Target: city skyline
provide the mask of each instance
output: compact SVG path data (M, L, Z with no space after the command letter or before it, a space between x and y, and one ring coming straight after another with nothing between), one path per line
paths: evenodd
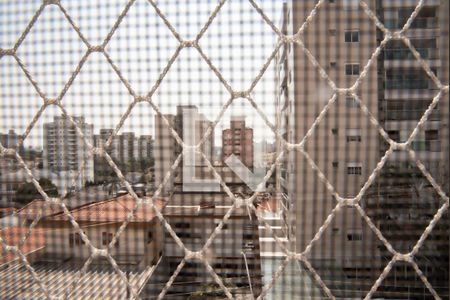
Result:
M237 87L246 89L257 75L260 67L269 57L276 44L276 35L249 3L227 2L201 41L203 47L215 66L224 73L225 79ZM123 21L107 49L115 63L123 70L123 75L140 94L147 93L176 49L176 40L147 1L137 0L130 9L129 15ZM48 97L54 97L60 92L85 50L77 35L67 23L62 13L53 6L48 6L40 17L22 46L19 55L24 63L37 78L37 83ZM100 53L92 53L64 97L63 104L70 115L83 115L90 124L103 124L103 128L115 128L120 119L133 99L126 88ZM230 95L211 69L205 63L197 51L183 48L152 100L160 107L162 113L175 113L176 105L196 104L207 118L214 121ZM4 57L0 62L0 96L2 100L1 118L8 121L0 123L0 133L14 127L19 134L25 133L27 122L31 121L43 103L12 57ZM88 5L67 2L69 12L105 15L105 20L92 26L92 22L78 15L73 16L80 23L80 29L86 33L90 41L96 43L107 34L124 5L123 1L115 0L106 4ZM183 4L169 2L162 4L163 10L186 36L192 36L207 20L208 15L217 4L213 2ZM5 33L0 38L0 48L8 48L18 37L16 33L26 26L27 18L23 19L24 12L31 13L37 9L41 1L33 1L29 4L1 5L5 15L0 21ZM133 131L138 134L148 134L154 131L154 111L148 103L138 103L125 123L122 131ZM252 95L274 124L273 104L274 84L274 61L256 86ZM56 107L48 106L25 141L27 146L39 143L43 123L49 122L60 113ZM269 1L260 4L276 20L281 16L281 3ZM240 105L237 100L233 106L255 119L260 118L250 105ZM47 31L53 31L52 49L44 49L42 41L48 40ZM154 34L149 35L135 29L138 25L156 29ZM246 48L253 52L251 58L254 64L248 68L241 68L249 58ZM46 77L53 73L61 75L50 83ZM253 127L266 128L262 121L258 119ZM141 39L149 39L143 46L137 42ZM191 30L186 31L181 24L188 24ZM193 20L189 11L198 11ZM242 22L249 25L248 30L241 27ZM19 18L10 20L14 15Z
M448 299L450 290L448 112L448 1L383 0L267 1L196 1L191 5L177 1L130 0L120 16L124 3L45 1L18 45L10 49L23 27L28 6L0 3L6 14L1 20L0 57L0 137L2 145L16 149L23 160L3 150L0 162L1 214L11 214L1 220L0 238L5 255L0 256L0 278L21 279L0 289L0 297L28 297L60 293L62 280L69 286L68 294L91 297L100 291L126 297L192 299L203 298L388 299L421 300ZM23 132L28 134L25 145L42 146L42 154L17 147ZM98 269L115 288L102 284L92 291L87 282L98 280ZM90 151L75 129L80 129L90 144L107 152ZM205 23L207 27L198 42L194 38ZM198 144L212 124L215 131ZM246 91L254 78L259 79L250 92ZM55 282L55 275L63 270L65 275ZM31 240L13 238L15 232ZM172 54L178 56L164 69ZM42 108L41 97L50 101ZM31 16L37 8L30 4Z

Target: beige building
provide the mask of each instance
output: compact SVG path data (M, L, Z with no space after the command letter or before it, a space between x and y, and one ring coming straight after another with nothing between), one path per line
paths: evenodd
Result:
M238 157L244 165L251 169L253 168L254 161L253 160L254 156L253 149L253 129L246 127L245 121L245 117L239 116L232 116L230 123L230 128L223 130L222 135L222 160L223 162L232 154Z
M348 95L338 95L336 100L305 145L305 151L332 185L341 197L355 197L375 167L379 157L377 128L372 125L368 117L362 113L356 101ZM359 76L377 45L376 28L355 1L326 1L302 35L305 45L338 87L350 87ZM339 211L319 241L314 244L309 255L312 264L332 291L338 297L361 297L369 290L382 268L377 261L379 255L374 235L354 208L344 207ZM333 95L333 91L298 45L292 45L283 49L280 61L284 61L284 67L280 70L282 75L280 94L287 95L279 106L287 109L285 114L293 124L286 124L286 136L296 143L300 142ZM337 203L335 198L320 179L303 154L298 150L295 154L295 165L290 167L293 191L289 193L295 216L291 222L295 229L295 251L300 252L305 250ZM361 100L377 119L377 63L375 60L357 94ZM293 1L285 14L291 14L291 25L286 26L298 30L315 4L313 1ZM369 1L370 6L376 1Z

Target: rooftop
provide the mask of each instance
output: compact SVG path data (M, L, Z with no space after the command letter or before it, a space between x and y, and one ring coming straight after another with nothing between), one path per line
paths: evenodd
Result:
M37 229L33 229L30 235L25 242L21 249L23 254L27 255L31 253L44 247L45 245L44 231ZM17 246L22 238L27 232L29 228L23 227L9 227L4 229L0 230L0 236L5 242L7 244L11 246ZM12 252L2 252L0 256L0 266L6 263L13 261L18 257ZM3 281L3 277L0 277Z
M22 208L16 211L17 216L25 218L30 220L34 220L42 209L42 213L41 217L43 218L55 215L62 212L63 211L60 205L56 203L49 203L45 209L44 208L46 201L42 199L36 199L26 205Z
M78 207L70 211L76 221L105 222L123 222L136 205L136 201L131 195L127 194L119 197L93 203ZM131 221L132 222L150 222L155 216L154 212L151 206L143 203L135 213ZM60 213L49 218L49 220L63 220L67 221L69 220L68 216L63 213ZM157 199L154 203L156 208L159 210L163 209L166 203L163 199Z
M76 287L69 296L70 299L126 299L129 292L126 285L115 270L108 264L103 264L97 265L93 263L89 267L85 275L77 282ZM0 271L0 278L2 278L2 287L0 294L0 299L46 299L44 293L42 292L30 273L22 264L18 263ZM65 297L65 293L71 289L72 285L78 278L81 265L76 265L56 263L41 263L37 262L32 265L38 276L53 298L62 299ZM158 264L141 269L130 266L120 266L120 268L126 275L130 283L139 294Z

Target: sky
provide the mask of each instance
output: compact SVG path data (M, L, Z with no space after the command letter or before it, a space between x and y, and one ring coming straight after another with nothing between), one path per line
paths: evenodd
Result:
M275 47L277 36L247 0L232 0L227 2L200 41L202 49L235 90L247 89ZM146 0L137 0L131 8L105 49L138 94L144 95L150 90L176 49L177 41ZM56 6L50 5L43 12L17 52L19 57L28 68L40 87L48 97L56 98L87 49ZM88 123L94 124L94 133L103 128L115 128L121 117L133 100L125 87L101 53L92 53L63 99L64 106L71 115L83 115ZM227 91L195 49L187 48L182 50L152 99L161 109L162 113L175 113L176 106L182 104L195 104L208 119L214 120L229 97ZM43 103L12 57L7 56L0 59L0 95L1 99L0 132L6 132L11 128L22 134ZM84 1L62 0L62 3L92 45L101 44L127 2L123 0L105 1ZM161 10L184 39L192 39L207 20L218 1L185 1L167 0L156 2ZM0 48L11 48L42 1L21 1L0 1ZM273 135L253 108L245 101L238 99L226 112L215 133L218 141L221 130L228 127L230 115L245 115L249 126L255 128L255 140L273 139ZM251 95L274 123L275 83L275 65L273 61ZM133 131L137 134L153 134L154 112L148 103L140 103L134 108L120 132ZM42 124L50 121L61 112L49 106L45 111L25 142L27 146L39 147L42 143ZM258 1L264 12L277 24L281 23L282 1Z

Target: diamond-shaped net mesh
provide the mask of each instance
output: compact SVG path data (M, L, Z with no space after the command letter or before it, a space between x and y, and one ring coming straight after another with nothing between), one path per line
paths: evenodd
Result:
M355 69L350 65L349 72L356 75L349 87L342 87L333 77L331 68L323 66L304 40L305 32L318 24L314 23L324 6L336 2L321 0L315 3L292 32L283 28L255 1L244 2L275 35L276 41L268 53L251 81L234 78L233 72L223 67L223 61L203 49L218 41L213 34L220 34L221 27L213 29L214 23L220 16L228 1L223 0L210 6L205 17L197 19L198 27L179 28L172 23L178 17L167 15L164 1L144 1L146 8L159 19L149 20L143 33L139 31L139 24L132 23L134 18L139 18L140 9L132 10L138 1L131 0L124 5L107 4L98 11L113 21L111 29L103 30L78 25L89 12L82 4L71 12L60 0L45 1L38 6L24 29L10 47L0 48L0 60L13 62L5 69L18 67L34 89L33 93L42 100L29 120L25 118L21 142L31 134L45 112L53 109L73 126L77 138L83 141L89 158L95 157L95 164L102 162L116 180L133 199L123 219L116 220L115 234L101 237L103 245L86 234L84 226L80 225L81 213L76 209L72 211L60 197L52 197L44 182L37 178L22 152L7 145L0 145L2 159L13 159L44 200L20 232L18 244L9 244L5 234L0 237L4 254L16 257L20 263L0 269L2 298L33 298L111 298L118 297L143 298L142 286L156 276L151 268L137 274L111 253L143 208L159 220L176 248L181 251L179 264L173 265L170 277L160 285L158 299L167 297L177 278L188 265L201 264L197 268L213 280L212 286L204 286L205 294L195 294L200 297L236 298L239 287L232 285L214 270L218 267L211 264L210 249L219 238L224 246L234 247L233 236L224 238L221 234L239 210L244 210L247 219L256 218L273 240L273 245L281 254L271 278L257 285L248 268L252 268L243 252L250 288L249 298L263 298L270 295L271 291L294 264L309 274L309 285L317 287L320 298L342 298L336 285L329 286L326 274L316 267L311 252L330 228L340 212L350 208L362 219L390 255L376 279L364 293L366 300L376 296L377 292L399 263L411 268L434 299L448 298L448 290L441 295L429 280L416 257L436 226L447 213L449 202L446 187L430 173L417 152L415 139L433 118L434 109L446 107L442 103L448 95L448 84L442 82L422 50L416 48L409 33L418 21L421 11L428 10L427 1L419 1L404 19L405 23L397 30L380 19L372 2L359 1L358 5L366 20L376 31L379 42L364 65ZM325 186L326 192L333 197L333 206L304 248L292 246L296 238L295 209L284 206L289 234L281 237L255 202L265 193L257 191L247 195L237 193L228 185L223 173L218 171L209 154L203 148L224 116L239 100L254 110L277 142L277 152L258 186L265 186L293 154L300 158ZM352 103L361 115L366 116L386 144L386 150L355 196L343 196L308 149L308 143L328 117L340 97ZM435 87L436 93L407 138L397 141L361 97L359 92L371 69L385 52L386 46L394 42L402 43L410 61L415 60ZM368 209L373 186L391 158L402 151L407 154L414 167L426 179L439 203L428 224L414 244L408 249L396 247L395 237L388 238ZM328 98L298 140L287 138L278 122L274 123L255 96L258 85L272 64L279 63L281 52L294 48L314 70L329 91ZM123 126L135 118L134 111L143 109L142 103L148 104L164 128L168 128L178 152L172 159L173 164L162 174L151 198L141 196L125 173L126 166L114 158L109 149ZM215 218L213 229L198 245L188 245L177 230L176 211L166 213L159 200L176 177L186 154L193 149L204 163L203 170L216 180L229 202ZM178 72L183 81L179 89L195 83L196 78L189 79L189 71L175 65L186 51L194 53L209 74L220 82L214 88L223 90L215 100L220 104L214 118L203 131L203 136L193 145L184 140L171 117L164 113L162 107L173 105L157 98L170 74ZM49 209L54 209L71 228L71 243L83 245L88 257L83 263L81 269L73 267L73 276L69 276L70 265L49 272L44 265L33 264L26 248L28 239L40 231L39 224ZM53 49L52 41L32 41L37 48L24 49L32 30L38 25L48 9L62 18L75 36L66 37L72 55L57 57L58 49ZM105 59L116 78L106 80L119 80L123 91L100 90L98 102L104 101L100 94L112 97L120 93L128 98L121 110L107 101L102 104L69 102L73 88L82 95L84 87L96 79L101 86L103 73L95 58ZM114 126L102 145L93 144L82 122L71 115L87 113L92 109L100 114L99 121L110 118L108 125ZM32 70L22 57L31 52L36 54L31 64L35 68L42 52L55 53L45 64L66 64L73 67L73 72L66 74L60 70L52 70L52 76ZM146 62L153 62L140 68L143 61L121 61L121 57L130 47L155 49L156 53L147 53ZM112 277L103 276L107 271L90 271L93 261L105 259L113 270ZM300 293L282 286L288 298L302 299L312 297L300 287ZM146 40L152 33L152 26L165 29L163 34L158 29L157 45L148 45ZM69 186L75 186L88 166L84 162L73 176ZM421 297L402 294L397 299L426 299ZM132 30L121 31L123 22L131 22ZM362 172L357 165L348 167L351 172ZM108 294L94 294L99 286ZM306 283L294 280L289 288ZM20 118L21 110L8 118ZM195 14L186 5L186 15ZM214 36L207 42L203 43L207 34ZM281 11L290 5L275 6ZM291 77L303 71L300 66ZM448 238L441 249L448 249ZM99 276L91 284L89 278ZM83 77L83 71L93 76ZM255 64L250 56L247 63ZM146 122L143 117L135 122ZM59 238L55 230L54 240ZM67 283L61 290L61 282ZM214 89L209 94L216 96Z

